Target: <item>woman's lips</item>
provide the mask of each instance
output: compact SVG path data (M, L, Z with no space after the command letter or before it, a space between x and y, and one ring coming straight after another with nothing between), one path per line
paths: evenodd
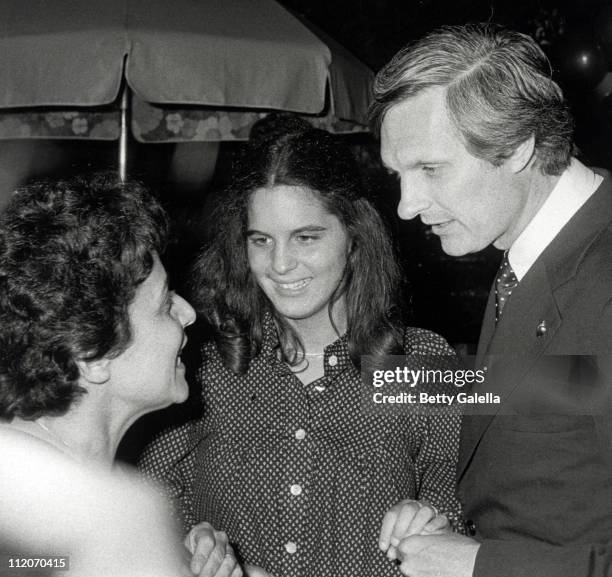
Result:
M184 365L181 358L182 353L186 345L188 340L186 336L184 336L181 346L177 355L176 366L179 367L183 367L184 369Z
M312 277L308 277L300 280L289 282L281 282L273 279L274 284L281 292L285 292L289 293L298 292L308 286L312 280Z

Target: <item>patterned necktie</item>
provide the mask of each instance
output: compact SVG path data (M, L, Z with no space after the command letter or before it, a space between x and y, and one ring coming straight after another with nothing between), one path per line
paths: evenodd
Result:
M498 322L501 317L503 309L507 302L513 290L518 284L518 280L508 260L508 250L504 254L502 262L496 278L495 285L496 309L496 322Z

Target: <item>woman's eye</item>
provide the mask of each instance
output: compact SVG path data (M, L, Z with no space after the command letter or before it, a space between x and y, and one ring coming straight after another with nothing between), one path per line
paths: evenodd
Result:
M433 166L424 165L423 167L422 165L422 170L427 174L431 175L435 174L437 167Z
M299 241L297 242L308 244L306 243L311 243L319 239L321 237L314 235L299 235L295 238Z
M263 246L267 245L269 240L267 237L259 236L251 236L250 238L249 236L249 241L252 245L257 246Z

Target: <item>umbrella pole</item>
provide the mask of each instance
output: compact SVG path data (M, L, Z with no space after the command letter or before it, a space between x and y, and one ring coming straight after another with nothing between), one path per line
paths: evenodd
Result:
M120 108L120 128L118 170L120 181L125 183L127 171L127 157L128 135L128 89L126 83L122 92Z

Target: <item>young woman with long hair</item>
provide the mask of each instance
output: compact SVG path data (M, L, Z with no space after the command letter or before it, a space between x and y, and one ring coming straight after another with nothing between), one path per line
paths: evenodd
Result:
M400 499L423 499L455 521L459 513L454 491L454 474L459 428L458 418L412 414L370 413L362 407L361 359L365 356L382 361L386 355L440 355L441 367L454 352L439 335L403 325L398 305L400 272L387 231L379 215L366 196L355 160L349 149L330 134L298 120L266 120L238 162L233 182L220 198L211 218L210 240L197 259L193 283L195 306L211 328L212 339L203 345L200 371L203 399L203 418L161 435L141 459L143 468L166 483L180 502L187 530L196 523L207 522L226 531L239 559L261 567L274 576L326 576L399 575L397 568L377 547L380 525L386 510ZM190 535L197 540L197 524Z

